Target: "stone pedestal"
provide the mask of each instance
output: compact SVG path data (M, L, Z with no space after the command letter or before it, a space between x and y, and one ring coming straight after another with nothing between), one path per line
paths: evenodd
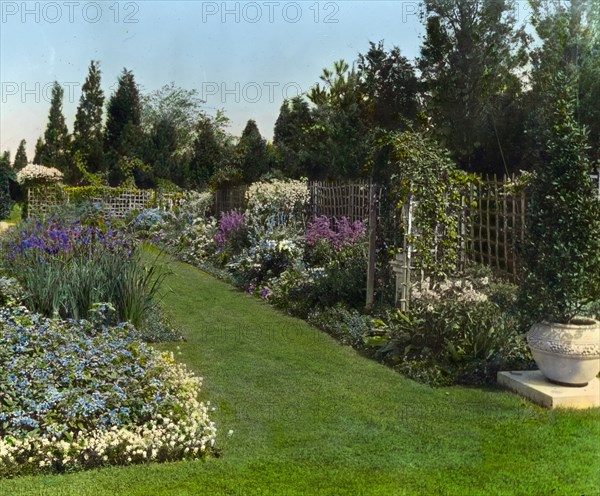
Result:
M509 372L499 372L497 378L498 384L520 395L541 406L548 408L565 408L582 409L600 407L600 380L596 377L584 387L568 387L555 384L547 380L540 371L511 371Z

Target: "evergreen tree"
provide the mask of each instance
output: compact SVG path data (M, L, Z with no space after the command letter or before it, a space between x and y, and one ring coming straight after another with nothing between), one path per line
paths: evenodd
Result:
M150 131L149 149L150 153L146 160L152 167L152 172L155 177L172 180L173 176L177 176L178 161L176 159L175 155L178 150L177 135L177 130L172 120L165 118L156 122L152 127Z
M13 165L13 169L17 172L27 166L28 162L26 151L26 141L24 138L20 143L16 153L15 158Z
M44 141L42 136L40 136L37 141L35 147L35 151L34 155L33 164L42 165L43 165L42 161L44 150Z
M14 175L14 171L11 169L10 154L7 150L0 157L0 219L3 219L9 216L13 203L10 195L9 186L9 181Z
M140 159L144 155L145 141L141 126L141 112L139 91L132 72L124 69L119 79L117 90L109 99L107 111L107 117L104 136L104 150L108 156L109 179L112 185L118 185L125 178L121 172L123 168L118 165L123 157Z
M128 151L123 149L124 136L126 133L126 128L132 126L139 127L141 123L140 95L132 72L124 68L120 77L119 77L117 90L109 99L107 111L107 118L104 139L105 151L115 151L121 155L126 155Z
M396 130L404 128L409 124L415 121L419 110L419 85L414 68L407 58L402 56L398 47L392 48L389 52L385 51L382 40L376 45L371 41L369 51L365 54L359 54L358 64L357 64L361 90L365 96L366 102L365 108L367 121L370 127L378 127L388 130Z
M275 124L273 143L278 168L288 177L298 178L303 176L308 177L310 168L310 156L305 142L307 130L313 125L313 121L308 103L302 97L298 96L283 102L280 112Z
M581 0L572 0L559 3L547 0L536 0L531 2L533 9L532 23L542 43L532 53L532 86L529 118L530 136L537 136L542 133L548 116L544 114L553 102L547 101L552 93L555 75L560 72L569 75L576 83L576 103L575 116L579 125L584 125L588 128L590 146L588 153L593 161L600 163L600 3Z
M103 167L102 116L104 101L104 95L100 86L101 74L98 61L91 61L89 68L88 75L82 88L82 92L75 119L73 137L73 153L79 153L84 166L91 172L98 172Z
M365 177L365 164L369 147L368 134L368 127L365 121L365 99L360 86L358 73L343 60L334 62L333 69L324 68L320 78L323 84L319 83L308 93L308 98L313 104L311 111L313 124L305 130L305 141L310 158L309 163L308 178L318 178L347 179Z
M262 175L268 172L267 147L266 139L263 139L254 120L249 120L244 129L240 140L237 146L237 150L239 159L239 169L241 170L243 179L247 184L257 181Z
M216 129L215 124L207 115L201 115L196 126L196 137L193 148L193 153L187 174L187 186L196 189L202 189L208 185L210 179L217 169L222 166L224 157L223 148L219 141Z
M68 157L70 141L64 116L62 110L62 102L64 91L58 82L55 82L52 89L51 107L49 112L48 123L44 135L44 144L41 159L42 164L49 167L54 167L63 172L68 166Z
M588 143L586 130L578 123L576 118L577 82L573 75L560 72L549 81L544 124L544 133L540 135L541 151L535 166L536 176L529 189L529 199L526 222L528 235L524 244L525 279L521 289L522 307L530 312L533 321L547 319L553 322L567 323L580 314L583 306L600 299L600 200L597 195L597 189L591 178L592 167L587 154Z
M517 27L516 11L513 0L483 0L475 2L471 0L425 0L424 21L426 25L426 35L418 62L425 88L425 96L428 114L432 119L437 137L451 150L464 169L491 172L488 164L483 163L481 156L487 150L487 155L494 157L501 170L510 166L502 155L514 145L505 136L500 135L498 123L509 116L513 108L507 103L517 99L522 89L518 72L527 62L526 47L529 39L523 27ZM523 128L516 140L517 145L523 134ZM493 153L488 152L493 146Z

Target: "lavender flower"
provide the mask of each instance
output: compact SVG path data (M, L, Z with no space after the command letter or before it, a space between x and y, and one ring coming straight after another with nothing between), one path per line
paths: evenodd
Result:
M229 212L222 212L220 218L217 232L214 237L215 240L220 249L223 247L231 237L236 232L243 228L245 221L244 215L236 210L233 210Z
M317 216L309 224L304 237L308 247L312 247L319 241L324 240L335 248L340 249L344 246L353 244L359 241L364 234L365 230L362 222L358 221L350 223L347 217L329 219L327 216Z

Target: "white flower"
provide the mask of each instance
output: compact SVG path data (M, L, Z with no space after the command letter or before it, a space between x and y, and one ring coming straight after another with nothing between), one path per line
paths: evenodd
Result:
M34 182L38 181L43 182L58 182L62 180L63 176L62 172L55 168L47 167L40 165L29 164L17 173L17 181L20 185L26 182Z

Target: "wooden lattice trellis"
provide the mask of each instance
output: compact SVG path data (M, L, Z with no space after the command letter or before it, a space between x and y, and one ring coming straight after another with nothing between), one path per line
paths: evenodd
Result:
M156 197L154 191L148 190L120 190L106 188L106 193L88 197L86 199L87 201L101 205L108 212L117 218L124 218L131 210L141 210L148 207ZM75 202L74 195L67 189L55 186L53 187L29 188L27 199L28 203L27 210L29 216L33 217L46 215L58 206Z
M470 260L490 266L498 271L515 279L519 276L519 250L525 238L526 194L524 189L514 189L515 177L499 179L495 176L486 178L480 184L471 187L467 200L466 223L469 233L466 249L466 255Z
M311 200L311 211L312 215L324 215L337 218L346 217L351 221L363 221L369 217L370 193L370 186L368 181L359 181L351 183L314 181L309 184L309 188Z

